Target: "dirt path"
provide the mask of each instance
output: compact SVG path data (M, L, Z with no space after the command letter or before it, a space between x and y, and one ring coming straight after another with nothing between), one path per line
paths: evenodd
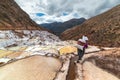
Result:
M54 79L56 73L59 69L61 66L61 62L58 60L54 58L49 57L37 56L33 56L28 58L27 58L14 62L2 67L0 67L0 80L53 80L53 77Z

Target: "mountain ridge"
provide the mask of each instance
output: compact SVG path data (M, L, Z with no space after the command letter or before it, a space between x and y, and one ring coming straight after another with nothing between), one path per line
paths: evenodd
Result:
M115 47L119 47L120 45L120 5L117 6L105 12L104 13L97 16L91 18L86 21L82 24L75 27L67 30L62 33L60 37L60 38L64 40L71 39L77 40L83 36L81 35L87 35L89 38L89 44L94 45L102 46Z
M55 34L59 36L61 33L67 29L74 27L74 26L82 24L86 19L85 18L73 19L75 18L71 19L67 21L63 22L59 22L47 23L39 24L45 28L49 29L50 30Z
M24 12L17 4L14 0L1 0L0 3L0 29L3 30L13 30L17 29L21 30L26 29L34 29L45 30L45 29L41 27L37 24L31 19L30 19L29 15Z

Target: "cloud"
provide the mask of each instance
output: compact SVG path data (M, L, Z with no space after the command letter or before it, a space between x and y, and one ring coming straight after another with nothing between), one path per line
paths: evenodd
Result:
M59 21L61 22L66 21L70 19L75 18L85 17L87 19L91 17L95 16L102 13L119 4L120 4L120 0L15 0L25 12L27 12L33 20L40 24L41 23L45 23L45 22L49 23L50 22Z

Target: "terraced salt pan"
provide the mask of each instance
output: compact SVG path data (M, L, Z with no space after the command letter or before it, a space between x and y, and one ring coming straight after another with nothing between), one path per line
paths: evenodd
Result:
M51 44L55 42L59 42L60 40L58 37L46 31L32 30L16 30L14 31L10 30L6 30L4 31L0 31L0 40L1 38L0 43L0 47L5 47L15 44L19 46L28 45L28 46L41 44L45 45L46 44ZM4 39L6 40L3 40Z
M89 62L85 62L83 65L83 73L84 79L82 80L120 80L120 79L119 79L113 75L101 69Z
M37 56L34 56L27 58L14 62L11 63L6 65L7 66L0 67L0 80L53 80L53 79L60 68L61 66L61 62L57 59L51 57Z
M85 52L88 53L98 51L102 50L96 46L90 46L89 44L89 46L86 50Z
M13 53L13 51L4 50L0 50L0 58L1 58Z

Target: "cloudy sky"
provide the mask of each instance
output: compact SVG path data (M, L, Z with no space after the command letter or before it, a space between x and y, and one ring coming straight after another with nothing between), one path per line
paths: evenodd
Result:
M117 5L120 4L120 0L15 0L22 9L29 14L29 15L33 20L39 24L42 23L48 23L56 21L61 22L66 21L73 18L78 18L83 17L87 19L94 16L104 12Z

